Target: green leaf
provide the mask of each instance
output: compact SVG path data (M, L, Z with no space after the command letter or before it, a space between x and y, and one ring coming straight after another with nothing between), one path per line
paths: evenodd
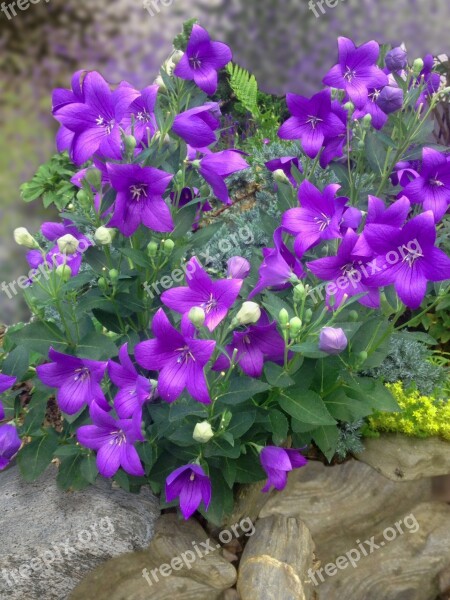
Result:
M280 397L279 401L281 408L291 416L303 423L308 423L316 425L331 425L337 423L329 413L325 404L319 394L311 390L305 391L291 388L287 391L284 390L280 391Z
M58 446L58 437L53 434L48 434L35 440L28 444L19 452L18 459L19 468L24 479L28 482L34 481L43 473L50 463Z
M272 431L272 436L273 442L276 446L280 446L286 441L288 434L289 428L289 424L288 420L284 414L280 411L276 409L271 409L269 413L269 417L271 425Z
M312 432L312 437L314 441L329 461L332 459L336 451L336 449L339 439L339 429L335 426L323 426L325 427L320 427Z
M326 353L319 350L317 343L309 341L311 342L305 342L300 344L296 344L291 347L292 351L299 353L307 358L325 358L328 356Z
M230 85L238 100L244 107L247 110L251 113L254 118L258 117L260 113L258 105L258 87L256 78L243 68L236 64L229 62L226 68L230 76Z
M345 422L352 422L369 415L372 411L371 407L366 403L348 396L342 388L339 388L324 399L325 404L331 415L338 420Z
M248 452L240 456L236 463L236 483L253 483L262 481L266 478L266 474L260 464L259 457L253 452Z
M246 412L239 412L234 414L227 429L227 433L231 433L235 439L239 439L251 428L255 421L256 415L256 411L250 411Z
M149 259L145 252L136 249L128 248L122 248L119 252L128 258L132 261L134 265L137 265L145 269L151 268L151 264Z
M15 377L20 381L27 371L29 366L30 354L30 350L25 344L21 344L14 349L7 357L3 363L2 368L2 372Z
M283 367L272 362L268 362L265 366L264 371L266 377L269 384L274 387L283 388L289 387L295 383L293 379L287 374Z
M82 357L94 360L103 360L115 357L118 353L118 349L112 339L99 332L93 330L84 338L81 341L77 346L77 354Z
M96 479L98 475L98 469L96 463L96 457L92 454L83 457L81 461L80 468L81 474L88 483L94 484Z
M43 356L47 356L49 348L52 346L55 350L64 351L67 345L63 332L53 323L44 321L37 321L29 324L17 331L8 333L8 338L13 341L16 345L23 344L30 350L38 353Z
M209 476L211 480L212 488L214 490L208 510L205 510L203 503L199 506L199 511L211 524L218 526L222 526L225 516L232 513L234 502L233 491L227 483L221 471L217 469L210 469Z
M222 437L215 437L211 439L208 443L204 445L204 454L205 458L218 456L231 458L234 459L238 458L241 452L239 443L234 446L230 446L229 442L225 440L222 435Z
M236 461L225 457L221 459L222 474L227 484L230 488L233 488L236 478L236 474L237 468Z
M381 381L368 377L355 377L348 373L342 373L346 383L346 393L350 396L359 400L374 409L382 411L395 412L399 412L399 407L395 399L389 390L385 387Z
M27 408L28 411L23 424L22 430L25 435L32 436L39 434L43 424L47 408L49 398L53 392L47 388L48 389L35 389L32 395L30 403Z
M264 392L270 389L270 385L254 379L241 376L232 380L228 391L223 394L219 398L221 404L234 405L244 402L259 393Z
M79 454L77 455L68 457L62 460L59 469L58 474L56 479L58 487L63 490L81 490L85 488L89 485L89 481L84 476L81 469L85 457Z

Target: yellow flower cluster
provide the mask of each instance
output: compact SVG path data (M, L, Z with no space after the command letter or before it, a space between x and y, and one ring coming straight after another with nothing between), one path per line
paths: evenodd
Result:
M400 382L392 384L386 384L401 408L401 412L394 413L382 412L375 412L369 419L369 429L373 432L379 431L398 432L417 437L439 436L450 441L450 403L430 396L422 396L417 390L405 390Z

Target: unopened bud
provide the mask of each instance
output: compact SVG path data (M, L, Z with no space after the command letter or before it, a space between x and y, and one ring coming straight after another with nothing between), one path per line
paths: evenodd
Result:
M368 353L365 351L361 351L357 356L361 363L365 362L366 361L368 357Z
M366 128L370 127L372 123L372 115L368 113L368 114L365 115L362 120L363 126Z
M174 52L171 57L171 61L172 61L174 65L177 65L180 61L184 54L181 50L178 50Z
M418 58L414 60L412 68L413 73L415 77L419 76L424 67L424 61L420 58Z
M200 307L192 307L189 312L188 315L189 319L193 325L197 328L198 328L202 327L205 321L206 315L204 310Z
M282 327L282 328L286 328L289 322L289 314L287 310L283 308L282 308L279 313L279 322Z
M117 269L111 269L109 272L109 277L112 283L116 283L118 281L119 277L119 271L118 273Z
M76 196L77 199L83 208L90 208L92 204L92 200L85 190L81 189L82 190L79 190Z
M147 245L147 253L149 257L154 257L157 255L158 249L158 245L156 242L152 241Z
M348 314L349 320L354 322L358 320L358 312L356 310L352 310L351 312L350 310L349 316Z
M343 106L343 108L347 111L352 114L354 112L355 108L354 104L352 102L348 101Z
M308 323L311 321L313 313L312 309L308 308L305 312L304 317L305 322Z
M116 231L115 229L102 226L95 231L94 238L95 242L99 245L110 245L115 237Z
M133 155L135 149L137 145L137 141L135 137L131 135L128 135L124 137L124 144L127 154L132 155Z
M71 234L66 234L57 240L57 244L60 252L66 255L71 255L75 254L78 250L79 245L79 241Z
M297 317L294 317L290 320L289 325L289 329L291 338L296 338L300 332L302 327L302 323L301 319Z
M215 435L210 424L207 420L196 424L193 433L193 439L200 443L206 443Z
M36 249L39 248L39 244L37 242L25 227L20 227L15 229L13 233L15 242L19 245L32 249Z
M298 304L298 303L302 302L306 295L306 291L305 287L303 283L298 283L294 288L294 302Z
M105 291L108 289L108 285L104 277L100 277L98 280L98 286L101 291Z
M287 176L283 170L281 169L276 169L273 173L274 180L279 183L287 184L291 184Z
M255 323L260 319L261 315L261 310L258 304L251 301L247 301L242 304L242 306L236 316L237 321L242 325L248 324Z
M169 256L172 253L175 246L174 240L168 239L163 241L163 252L167 255Z
M72 271L69 265L61 264L56 269L56 274L62 279L66 282L70 279L72 275Z

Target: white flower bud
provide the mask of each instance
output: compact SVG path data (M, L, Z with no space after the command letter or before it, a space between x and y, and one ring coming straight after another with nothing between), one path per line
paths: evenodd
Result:
M188 315L189 319L194 326L198 328L203 326L206 317L205 312L201 307L192 307L189 312Z
M290 184L290 182L287 176L283 170L281 169L277 169L273 172L273 176L275 180L275 181L279 183Z
M197 423L194 429L193 434L193 439L200 443L206 443L215 435L210 424L208 421L202 421L204 422Z
M57 240L57 243L59 250L62 254L69 255L75 254L78 250L79 242L74 236L70 234L66 234Z
M247 301L242 304L241 308L236 316L237 321L242 325L254 323L258 321L261 316L261 310L258 304L251 301Z
M116 230L112 228L108 228L101 225L95 232L94 237L95 242L99 245L107 245L111 244L116 234Z
M37 242L25 227L20 227L15 229L13 234L15 241L19 245L24 246L31 249L35 249L39 248L39 244Z

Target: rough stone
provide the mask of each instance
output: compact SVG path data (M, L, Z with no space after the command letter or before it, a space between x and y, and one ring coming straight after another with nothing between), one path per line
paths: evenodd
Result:
M56 470L52 465L35 483L25 483L17 468L13 467L0 474L0 527L1 535L0 566L0 598L11 600L64 600L89 571L110 558L146 547L152 538L155 522L160 513L158 500L146 489L136 496L119 489L113 489L109 481L99 478L95 485L79 492L63 492L56 487Z
M197 520L181 521L176 514L165 514L157 521L154 538L146 550L119 557L100 566L87 577L70 596L70 600L149 600L167 600L171 598L178 600L218 600L225 590L232 587L236 580L236 569L222 557L215 541L211 541L210 547L201 545L209 538ZM172 561L189 552L187 567L185 562L181 567ZM196 555L196 546L202 554L201 558ZM147 579L142 573L146 569ZM172 564L177 565L174 570ZM163 566L163 572L159 569Z
M302 521L294 517L270 516L257 521L255 534L249 539L241 559L237 589L242 600L280 600L310 600L312 593L312 585L308 580L307 572L313 565L313 553L314 545L309 531Z
M450 442L434 437L422 439L393 434L386 434L379 438L364 440L365 451L356 457L361 461L369 465L388 478L394 481L414 480L450 474Z

